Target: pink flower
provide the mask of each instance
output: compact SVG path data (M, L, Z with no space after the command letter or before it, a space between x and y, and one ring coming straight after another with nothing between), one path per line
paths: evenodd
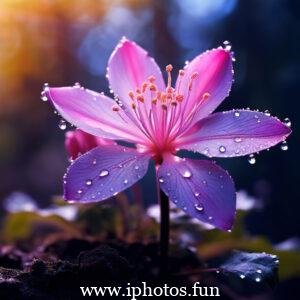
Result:
M232 63L232 55L228 47L210 50L198 56L183 69L179 71L175 86L172 86L172 65L166 66L167 84L165 84L162 74L154 59L148 56L147 52L133 42L123 38L109 59L107 76L110 86L116 96L116 101L104 95L77 86L54 88L47 87L44 92L62 116L83 131L102 138L124 141L135 144L136 148L113 145L98 146L76 159L69 168L64 181L64 196L66 200L85 202L102 201L126 189L142 178L147 171L150 158L155 160L158 180L161 188L177 206L190 215L224 230L231 228L236 210L236 195L233 181L227 172L209 160L180 159L176 154L179 149L183 149L198 152L210 157L228 157L243 156L269 148L286 139L292 131L276 118L256 111L240 110L212 113L228 95L231 88L233 74Z
M98 146L112 145L116 145L117 144L113 141L108 139L102 139L104 138L94 136L83 131L78 129L75 130L66 132L65 145L66 149L71 160L75 160L77 158L81 155Z

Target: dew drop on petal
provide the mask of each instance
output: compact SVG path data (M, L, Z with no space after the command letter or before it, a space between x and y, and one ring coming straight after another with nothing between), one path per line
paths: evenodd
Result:
M192 175L190 171L188 170L184 171L185 172L181 175L185 178L190 178Z
M133 168L136 170L140 169L139 168L139 166L137 165Z
M194 194L197 198L200 194L198 192L195 192Z
M108 170L105 170L105 169L101 171L99 175L101 177L105 177L109 175L109 174Z
M48 98L45 91L42 91L41 94L41 100L45 102L49 99Z
M160 176L159 181L160 183L164 183L164 179L161 177Z
M58 125L61 130L65 130L67 127L66 121L62 119L60 120Z
M256 159L252 153L250 156L249 154L248 161L251 165L254 165L256 163Z
M255 280L256 282L260 282L261 280L261 278L260 277L256 277Z
M95 159L93 159L92 164L95 165L97 164L97 160Z
M87 179L89 180L85 180L87 181L85 182L87 186L93 185L92 184L92 180L91 179Z
M257 269L256 272L260 274L262 273L262 270L261 269Z
M245 275L244 274L240 274L239 278L240 277L242 279L246 278L245 277Z
M236 111L234 114L235 117L239 117L240 116L240 112Z
M288 145L286 141L283 141L280 147L282 151L287 151L288 149Z
M285 118L283 122L284 122L284 123L287 127L291 127L291 122L289 118Z
M128 184L128 180L126 178L123 182L124 184Z
M238 143L242 142L242 138L237 137L233 140L237 143Z
M220 146L219 149L220 154L221 153L225 153L226 151L226 147L224 146Z
M194 206L197 211L202 212L204 209L203 205L200 203L196 203Z
M264 113L266 116L271 116L270 112L267 110L265 110Z
M81 189L80 188L77 192L78 194L82 194L83 190Z

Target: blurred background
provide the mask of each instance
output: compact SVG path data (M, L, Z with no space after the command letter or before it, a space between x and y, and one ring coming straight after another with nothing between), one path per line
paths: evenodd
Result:
M275 244L291 238L299 238L300 229L299 214L300 209L299 168L300 164L299 147L299 129L297 125L300 107L299 101L300 41L300 2L296 0L255 0L251 1L231 0L167 0L163 1L147 0L95 0L91 1L79 0L1 0L0 6L0 200L2 204L21 192L32 198L43 208L51 204L53 195L60 195L62 191L62 177L69 162L64 147L64 132L57 127L60 120L48 103L39 100L43 83L47 82L52 86L73 85L76 81L93 90L109 92L105 74L106 65L110 54L122 36L132 39L148 50L161 66L171 63L177 68L203 51L221 45L225 39L232 43L235 54L235 81L230 95L218 110L248 107L262 111L268 110L282 120L287 117L291 118L293 133L288 140L288 151L282 151L279 146L256 156L256 165L250 165L245 157L217 161L233 175L238 190L244 190L262 204L260 209L250 213L247 219L247 228L251 233L265 236ZM142 180L142 189L146 206L156 201L153 197L154 181L151 173Z

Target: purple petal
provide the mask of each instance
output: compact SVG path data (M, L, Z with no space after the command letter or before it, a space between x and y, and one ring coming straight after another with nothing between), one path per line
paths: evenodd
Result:
M244 110L236 110L213 114L199 121L192 129L179 139L179 143L178 147L189 150L196 151L211 157L228 157L241 156L260 151L271 147L286 139L292 130L275 117L271 117L263 113L254 111Z
M135 149L125 147L117 145L109 146L100 146L91 150L74 161L66 173L64 184L64 198L69 201L86 202L92 202L104 200L126 189L141 179L146 174L150 156L144 153L140 153Z
M145 50L132 41L123 38L112 53L108 63L108 77L110 85L116 96L118 96L127 107L131 107L131 100L128 94L131 91L136 91L136 88L141 88L143 82L147 81L149 76L155 76L155 84L159 91L165 90L165 84L160 69L152 57L151 58ZM149 98L144 105L151 104L151 102Z
M47 94L57 110L67 121L86 132L99 137L114 139L124 139L134 142L140 139L140 137L136 128L129 119L125 120L120 116L119 112L113 111L112 107L116 105L116 102L110 98L90 90L79 87L62 87L58 88L49 88Z
M180 159L177 157L168 157L161 166L158 171L159 181L162 189L176 205L190 215L202 221L213 225L223 230L227 230L231 228L234 219L236 208L236 195L233 181L226 171L221 168L211 161L201 160Z
M176 83L178 89L180 84L180 93L184 94L186 103L182 102L186 106L185 111L186 118L196 107L198 107L192 122L193 123L208 115L215 110L220 103L227 97L231 88L233 78L232 55L230 52L221 48L220 48L207 51L193 59L184 69L185 75L181 77L179 76ZM197 71L198 76L194 79L191 91L189 91L189 84L191 76ZM207 100L203 101L203 95L207 93L210 95Z

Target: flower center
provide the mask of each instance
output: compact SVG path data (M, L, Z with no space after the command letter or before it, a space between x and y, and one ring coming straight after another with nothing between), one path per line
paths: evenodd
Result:
M128 95L131 101L131 107L133 114L126 114L144 134L147 138L146 146L155 154L175 149L175 145L174 140L188 129L200 107L202 103L210 97L210 93L204 93L201 99L195 103L193 108L188 110L187 105L192 90L195 85L195 81L199 74L195 72L190 75L188 80L187 87L182 87L183 76L187 76L185 70L179 70L178 77L178 81L174 89L172 86L172 78L171 74L173 69L172 65L168 64L165 69L167 73L167 86L165 90L159 90L155 83L156 79L153 75L149 77L144 81L140 87L137 87L135 91L129 91ZM120 113L120 109L118 105L114 105L112 110Z

